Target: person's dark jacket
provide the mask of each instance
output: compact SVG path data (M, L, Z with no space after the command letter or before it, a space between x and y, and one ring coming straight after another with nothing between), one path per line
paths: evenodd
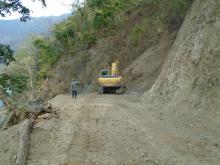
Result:
M79 82L75 80L73 82L72 80L71 86L71 90L74 91L78 91L79 86Z

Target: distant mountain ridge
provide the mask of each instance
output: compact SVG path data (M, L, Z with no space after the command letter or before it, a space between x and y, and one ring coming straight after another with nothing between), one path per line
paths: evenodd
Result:
M0 43L10 45L12 49L16 50L19 46L24 40L26 38L30 35L37 34L46 34L50 33L50 28L57 23L61 22L63 20L69 16L69 14L66 14L59 16L41 17L33 18L30 20L26 22L20 22L20 20L19 19L11 20L0 20Z

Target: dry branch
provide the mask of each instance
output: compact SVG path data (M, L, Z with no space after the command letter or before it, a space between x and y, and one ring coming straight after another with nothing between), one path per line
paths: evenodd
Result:
M15 111L11 111L7 119L2 127L2 129L7 129L9 126L9 124L15 116L15 114L16 116Z

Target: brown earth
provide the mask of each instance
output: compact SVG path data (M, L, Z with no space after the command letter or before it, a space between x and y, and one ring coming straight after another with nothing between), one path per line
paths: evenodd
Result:
M161 71L162 67L172 45L174 39L177 33L165 31L167 32L164 32L158 44L155 46L150 47L150 48L138 57L129 65L123 70L123 74L125 81L126 84L130 92L131 91L139 92L143 93L151 88Z
M166 121L164 126L171 128L177 132L179 132L179 136L187 141L194 141L193 151L187 151L191 154L195 154L198 159L204 158L205 153L209 153L211 155L207 159L207 164L219 164L219 157L217 162L211 160L219 153L220 135L220 86L220 69L219 71L220 63L220 39L220 0L214 0L207 1L203 0L195 0L186 18L170 51L166 61L158 78L151 89L145 93L142 100L146 111L153 111L155 117L163 122ZM185 136L181 136L183 132ZM200 151L204 152L202 155Z
M220 103L220 81L219 72L220 58L219 53L220 23L219 0L213 0L207 1L203 0L195 0L193 5L169 53L168 52L169 46L159 47L149 50L128 66L127 74L133 74L127 79L137 84L136 89L151 89L145 93L143 97L139 95L98 95L94 94L82 95L76 100L71 99L71 97L66 95L59 95L50 101L55 109L61 109L57 112L57 116L53 116L47 120L41 119L34 127L31 136L30 152L28 158L27 164L52 165L87 165L100 164L119 165L123 164L134 165L152 165L218 165L220 161L220 113L219 109ZM14 126L5 131L0 131L0 164L9 165L14 164L15 160L16 151L18 147L18 140L16 131L19 126ZM165 61L166 56L157 56L164 58L165 62L161 59L154 63L155 58L154 55L161 50L161 54L167 51L168 56ZM154 82L159 71L163 67L158 79ZM152 62L147 57L154 58ZM148 59L150 66L146 66Z
M61 109L57 112L57 116L47 120L40 119L34 127L31 135L30 150L28 157L27 164L31 165L90 165L94 164L107 165L132 165L136 164L141 165L173 164L178 165L201 165L205 164L214 165L219 163L220 159L220 142L213 134L202 135L192 129L188 129L189 125L183 125L180 130L176 128L175 124L165 120L159 120L154 117L152 112L145 111L141 105L141 96L135 95L124 95L120 96L112 95L101 95L91 94L89 95L81 95L75 100L67 95L59 95L50 101L55 109ZM17 147L18 145L17 140L16 130L18 126L15 126L6 131L1 131L0 141L1 151L0 157L1 163L10 165L14 164Z

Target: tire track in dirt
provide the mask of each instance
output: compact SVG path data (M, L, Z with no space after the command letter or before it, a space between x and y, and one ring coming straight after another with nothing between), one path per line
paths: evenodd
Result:
M103 145L103 141L102 136L103 133L101 128L99 127L104 127L102 124L106 122L100 122L99 117L99 116L96 111L97 111L97 106L90 104L94 102L94 98L86 100L87 104L88 105L83 105L79 110L79 115L76 123L77 127L77 129L73 137L70 145L67 152L67 160L65 164L68 165L76 164L79 165L83 164L83 165L87 164L89 165L98 164L94 160L101 149Z
M156 118L153 112L143 110L141 103L141 96L124 95L120 96L112 95L99 95L91 94L89 95L81 95L76 101L69 96L63 95L55 97L51 102L53 106L62 109L58 112L59 119L44 120L39 122L35 127L31 136L30 155L28 159L28 164L33 165L156 165L160 164L193 165L201 165L207 162L207 155L200 160L192 153L194 149L187 145L195 143L190 140L184 132L178 132L173 124L168 121L161 121ZM187 139L190 141L185 142Z

